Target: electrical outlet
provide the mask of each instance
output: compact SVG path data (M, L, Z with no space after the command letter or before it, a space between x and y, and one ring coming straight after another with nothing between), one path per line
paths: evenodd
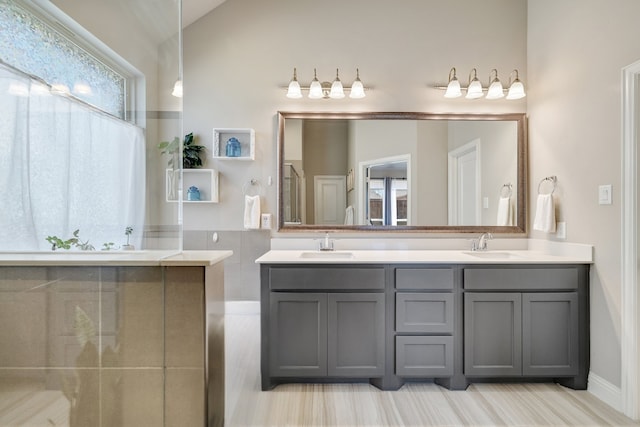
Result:
M558 222L556 225L556 237L557 239L561 239L563 240L567 238L567 233L566 222Z
M261 228L266 229L271 229L272 223L272 215L269 213L263 213L265 214L261 214Z

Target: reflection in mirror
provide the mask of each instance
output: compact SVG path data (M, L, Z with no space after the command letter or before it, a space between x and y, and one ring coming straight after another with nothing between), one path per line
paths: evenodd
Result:
M486 231L516 233L525 233L526 122L523 114L346 113L279 113L279 228L288 231L322 229L385 230L416 230L446 232L469 232Z
M371 225L410 225L408 210L408 191L409 187L408 176L408 160L390 160L382 163L376 162L370 165L365 165L364 170L365 184L364 193L366 200L364 212L365 222ZM346 220L344 225L353 225L349 224Z

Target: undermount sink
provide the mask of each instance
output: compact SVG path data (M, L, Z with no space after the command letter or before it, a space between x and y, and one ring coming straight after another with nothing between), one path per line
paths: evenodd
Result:
M489 259L522 259L522 257L518 255L514 254L510 252L498 251L468 251L464 253L478 258Z
M353 252L337 251L309 251L307 252L302 252L300 255L301 258L320 259L349 259L354 257Z

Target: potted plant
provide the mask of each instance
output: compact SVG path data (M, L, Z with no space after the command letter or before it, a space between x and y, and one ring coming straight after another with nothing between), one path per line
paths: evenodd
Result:
M133 231L133 227L129 226L125 228L126 242L126 244L122 245L122 249L125 250L133 250L135 249L134 245L130 244L129 240L131 235Z
M203 165L202 159L200 157L200 153L205 151L206 147L204 146L195 144L193 133L185 135L183 143L183 168L197 168ZM176 155L180 147L180 142L178 137L176 137L171 141L164 141L157 145L161 152L161 154L165 154L169 155L168 166L173 169L175 169L174 159L176 159Z

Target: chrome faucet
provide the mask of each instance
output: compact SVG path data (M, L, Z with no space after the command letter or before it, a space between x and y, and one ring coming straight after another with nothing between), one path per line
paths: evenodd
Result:
M320 240L319 246L319 250L322 251L333 251L334 249L334 240L329 238L329 234L328 231L325 235L324 239Z
M479 236L477 240L473 240L472 243L472 251L483 251L487 250L487 241L493 239L492 233L486 232Z

